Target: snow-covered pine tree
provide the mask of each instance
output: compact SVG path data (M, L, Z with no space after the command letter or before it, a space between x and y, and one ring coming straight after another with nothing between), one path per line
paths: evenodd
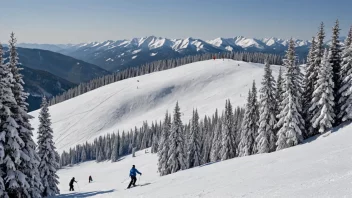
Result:
M156 134L155 135L154 133L153 138L151 149L151 153L157 153L158 151L158 142L159 144L158 138Z
M287 69L285 76L285 88L284 99L281 104L282 110L277 117L279 119L276 127L280 129L277 134L278 139L276 143L277 147L276 150L279 150L294 146L302 142L303 140L304 121L301 114L301 100L298 98L302 96L299 89L301 86L299 83L297 68L295 57L294 44L293 40L291 38L289 45L286 55L286 59L284 59L284 65Z
M220 150L221 152L222 136L222 118L219 118L217 121L214 132L214 135L212 143L210 158L211 162L215 162L221 159Z
M276 91L275 95L277 107L276 108L277 111L276 114L277 115L281 112L282 108L280 105L282 103L283 99L284 92L285 88L285 83L282 75L282 67L280 67L279 72L279 73L276 84Z
M211 119L206 116L204 118L203 135L203 142L201 143L200 144L204 145L202 146L201 155L202 157L201 164L205 164L209 162L210 162L210 153L212 142L213 135L213 131L211 129Z
M319 67L315 67L314 60L316 56L316 45L315 38L313 37L310 49L308 54L307 59L305 70L304 83L303 81L304 90L302 106L303 108L303 115L302 115L305 121L305 127L307 131L307 137L310 137L314 135L314 131L312 127L311 126L310 120L312 119L312 114L314 114L310 111L309 111L311 104L313 96L314 88L314 86L317 81L317 79Z
M169 137L169 141L170 145L168 155L169 156L168 161L168 169L169 167L171 174L180 170L184 170L187 167L186 164L185 150L184 141L183 127L181 119L181 114L179 106L177 101L174 111L173 122L172 121L171 131Z
M242 124L241 133L241 139L239 145L239 156L245 156L255 154L257 153L257 145L256 138L258 135L259 110L259 108L257 98L257 93L255 83L253 80L252 90L249 92L247 102L245 116Z
M266 153L275 151L276 147L276 135L275 126L277 122L276 117L276 111L275 106L276 108L275 91L275 81L272 75L272 71L269 64L267 62L265 65L265 71L264 76L262 82L262 87L260 90L260 107L259 111L260 113L259 124L258 135L256 139L257 145L257 149L258 153Z
M125 145L126 147L125 142L126 140L124 139L126 139L125 134L125 133L123 130L120 140L119 155L120 156L124 156L125 154Z
M341 97L339 101L340 111L338 115L339 119L342 121L352 120L352 26L351 28L347 38L345 42L345 47L342 54L342 58L343 60L341 64L342 65L341 74L342 79L341 80L341 87L339 91L341 95Z
M115 137L114 141L113 146L111 157L111 161L114 162L116 162L118 160L119 156L120 140L120 136L118 133Z
M158 170L161 176L165 175L170 174L170 170L167 163L169 156L168 154L169 150L169 137L171 126L171 119L168 114L168 112L166 112L165 117L163 124L163 128L162 130L158 148L159 148L158 153Z
M316 44L315 48L316 50L314 54L314 69L315 67L317 71L319 67L321 63L321 62L324 52L324 42L325 36L324 27L324 23L322 22L319 29L318 33L316 37ZM315 76L317 76L317 73L315 73Z
M18 68L18 54L16 50L16 39L14 33L11 33L9 44L9 61L7 64L10 69L14 79L14 86L12 86L12 91L14 95L17 105L15 109L13 109L14 116L18 126L19 135L24 142L24 146L22 149L23 154L22 155L23 158L20 165L19 169L25 174L30 187L29 189L24 191L22 195L36 197L40 197L42 189L41 179L39 174L38 167L40 160L35 150L36 149L36 145L33 140L32 128L29 121L32 117L28 113L28 104L26 103L29 93L24 92L22 76L19 72L21 68ZM56 157L59 159L59 156Z
M313 116L311 122L313 128L317 129L320 133L324 133L327 130L331 128L334 121L335 116L334 111L334 93L333 70L332 65L329 60L332 55L332 51L328 52L326 48L319 70L318 75L318 79L315 85L315 90L313 94L312 105L310 109L313 113Z
M111 138L110 134L107 134L105 142L105 146L104 150L105 156L105 160L106 160L110 159L111 155L111 149L112 151L111 146Z
M27 180L29 179L24 172L27 170L21 170L21 160L28 160L29 157L24 154L22 149L24 148L25 144L21 137L20 125L17 123L19 108L12 90L16 82L11 71L10 64L1 64L0 73L0 121L1 119L0 128L0 162L1 176L4 180L4 187L0 180L0 197L18 197L25 196L28 194L31 187Z
M233 130L233 113L232 106L230 102L230 100L226 100L225 107L225 112L223 117L222 128L222 140L220 152L220 158L221 160L225 160L233 158L236 156L235 136L235 134Z
M334 107L334 115L338 115L340 111L339 101L341 97L339 91L341 88L341 79L342 81L341 74L341 64L342 60L341 55L341 47L339 39L339 33L340 31L339 26L339 22L337 19L333 28L333 32L331 44L330 49L331 55L329 55L329 61L333 70L333 83ZM332 123L336 126L341 123L341 119L335 119L335 122Z
M191 126L190 131L188 144L187 149L187 162L188 168L190 168L198 166L201 164L201 151L200 144L199 139L200 141L199 134L200 136L199 118L197 110L193 110L193 114L191 122Z
M59 184L58 177L56 172L59 167L59 162L57 159L58 154L54 145L53 136L53 132L51 127L51 123L47 100L44 96L42 102L42 107L39 116L39 121L40 123L38 129L38 155L41 160L39 166L40 175L44 189L42 193L43 197L52 196L60 193L59 189L57 185Z

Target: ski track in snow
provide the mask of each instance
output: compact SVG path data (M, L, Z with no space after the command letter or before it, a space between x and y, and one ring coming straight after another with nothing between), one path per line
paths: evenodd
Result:
M81 143L88 141L93 141L97 136L124 130L129 130L135 126L140 127L146 119L149 123L162 120L165 114L166 110L171 113L177 101L179 101L182 114L182 118L184 122L188 122L191 117L193 109L197 108L202 118L205 115L212 115L217 107L220 112L224 109L225 99L230 99L234 107L244 105L248 92L254 79L259 87L264 71L264 64L249 63L231 60L209 60L189 64L165 71L157 72L124 80L108 85L55 105L50 107L50 111L53 125L54 137L58 151L61 152ZM36 118L30 120L35 132L38 126L38 111L29 113ZM279 66L272 66L274 76L278 74ZM36 139L36 131L34 137Z
M187 198L196 197L310 197L350 197L352 193L352 146L350 142L352 138L352 125L348 125L325 137L321 136L308 143L269 154L260 154L228 160L190 169L161 177L157 174L157 155L140 151L136 153L136 157L127 156L115 163L108 161L99 163L93 162L87 162L60 170L58 173L60 177L60 188L62 195L57 197L84 197L91 194L95 197L139 197L148 198L183 197ZM128 175L132 163L143 175L137 178L137 183L147 185L125 190L129 182ZM72 177L77 178L80 190L75 196L69 196L68 183ZM92 175L94 182L88 185L88 175Z

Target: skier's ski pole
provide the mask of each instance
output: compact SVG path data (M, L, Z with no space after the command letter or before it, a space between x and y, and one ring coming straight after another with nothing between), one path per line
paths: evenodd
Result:
M122 183L123 183L130 178L128 177L121 182Z
M138 184L136 185L139 185L140 181L141 175L139 177Z

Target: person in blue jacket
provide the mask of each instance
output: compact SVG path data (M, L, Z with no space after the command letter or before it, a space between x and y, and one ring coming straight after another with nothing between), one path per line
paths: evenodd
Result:
M133 186L137 186L135 184L137 180L136 175L137 173L141 175L143 174L139 172L135 167L135 165L133 165L130 171L131 182L129 184L128 188L130 188L133 184Z

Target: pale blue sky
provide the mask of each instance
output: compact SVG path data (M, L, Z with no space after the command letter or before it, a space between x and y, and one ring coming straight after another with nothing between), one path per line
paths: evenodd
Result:
M342 34L345 35L352 22L352 0L212 0L103 0L15 0L13 1L2 1L0 11L0 42L6 42L11 31L15 32L20 42L45 43L77 43L81 42L126 39L152 35L170 38L181 38L190 37L205 39L212 39L218 37L228 37L241 36L262 38L269 37L310 39L316 32L321 21L325 22L328 36L330 36L331 28L334 22L338 18L341 24Z

